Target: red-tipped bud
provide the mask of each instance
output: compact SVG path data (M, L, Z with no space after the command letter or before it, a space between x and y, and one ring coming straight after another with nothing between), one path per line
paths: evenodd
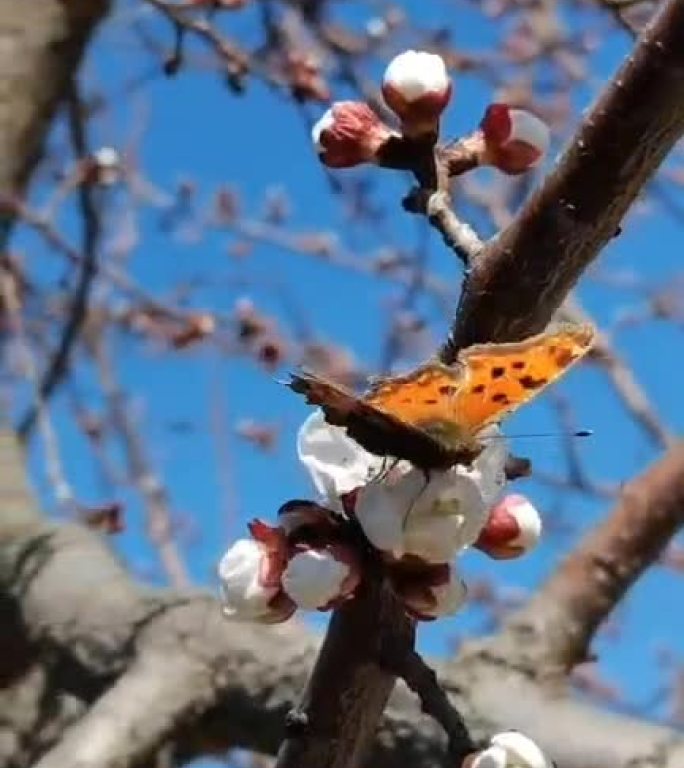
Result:
M495 559L511 559L519 557L535 547L541 535L542 525L541 519L536 509L524 496L512 494L503 498L492 510L474 546Z
M414 137L427 134L438 133L439 119L451 97L452 85L443 59L438 55L425 52L409 50L395 57L389 64L385 72L382 88L383 96L387 104L401 120L404 135Z
M550 142L550 132L548 126L540 119L531 113L521 109L513 108L505 104L491 104L487 109L480 125L485 145L480 160L481 164L494 166L506 174L514 175L526 172L541 161L548 149Z
M374 162L380 148L392 135L391 130L380 119L369 106L362 102L345 101L334 103L312 128L312 139L322 163L329 167L338 168L352 167L363 163Z

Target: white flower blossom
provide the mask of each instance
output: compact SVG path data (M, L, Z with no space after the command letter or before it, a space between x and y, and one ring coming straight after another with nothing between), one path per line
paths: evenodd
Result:
M348 436L342 428L332 426L327 423L321 410L317 409L305 421L298 432L297 441L297 449L298 457L308 471L315 487L324 502L333 509L340 509L339 497L365 484L382 470L383 459L367 452L361 446Z
M264 551L257 541L249 539L239 539L226 552L219 563L218 572L220 580L224 615L244 619L257 619L269 612L269 603L276 596L280 589L280 585L264 586L261 576L264 566Z
M289 561L283 573L282 580L284 592L301 608L311 610L327 608L335 599L346 596L358 583L358 578L352 573L353 567L349 562L345 562L338 558L333 551L327 550L308 549L294 555Z
M489 747L478 755L471 764L471 768L552 768L552 764L537 745L537 744L528 737L516 731L508 731L497 734L491 738Z
M377 548L398 558L407 555L413 555L431 563L447 562L457 553L475 541L486 522L488 510L503 486L506 449L501 440L491 440L471 467L456 466L444 471L432 471L427 479L422 471L406 467L386 477L377 477L358 491L355 507L355 514L370 542Z

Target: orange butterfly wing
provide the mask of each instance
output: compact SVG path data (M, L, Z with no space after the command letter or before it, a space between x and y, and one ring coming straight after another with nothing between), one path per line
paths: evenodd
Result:
M455 449L433 437L424 430L405 421L401 413L397 414L387 412L356 396L344 388L308 372L292 375L289 385L291 389L304 395L308 403L322 407L327 423L344 427L349 435L371 453L381 456L390 456L409 461L419 468L428 469L446 468L460 462L466 462L474 457L470 453Z
M481 449L476 439L477 433L486 426L498 421L532 399L561 376L591 349L595 331L589 326L572 326L514 343L474 345L462 351L454 367L431 361L406 375L378 380L362 398L332 383L308 373L293 375L290 387L306 396L307 402L321 406L329 423L345 427L349 435L372 453L405 459L422 468L445 468L459 462L469 462Z
M591 349L596 334L591 326L565 326L556 332L541 334L516 343L476 345L466 349L459 355L459 361L467 370L467 386L461 388L452 403L453 416L463 430L473 435L486 426L498 421L533 399L548 386L560 378Z
M462 351L455 365L450 367L437 362L427 364L407 375L380 381L363 399L376 408L424 430L453 446L465 447L472 444L476 433L486 426L501 419L532 399L547 386L558 379L591 348L595 333L590 326L573 326L531 337L521 342L475 345Z

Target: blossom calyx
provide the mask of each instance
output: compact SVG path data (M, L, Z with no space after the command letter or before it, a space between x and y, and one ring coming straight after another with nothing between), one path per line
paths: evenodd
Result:
M541 535L542 523L539 513L526 497L516 494L509 494L493 507L485 524L474 546L495 559L511 559L519 557L535 547Z
M315 124L312 130L312 139L322 163L328 167L339 168L346 168L375 161L380 149L393 135L389 127L383 123L368 105L362 102L343 101L334 103Z
M528 171L540 162L548 150L550 142L550 132L548 126L539 118L530 112L501 103L496 103L488 106L480 125L484 143L480 156L480 164L494 166L506 174L515 175Z
M414 138L422 135L438 133L439 119L451 97L452 85L443 59L438 55L422 51L408 50L395 57L388 65L383 78L382 91L385 102L400 119L402 124L402 133L406 136Z
M392 565L389 571L392 588L403 603L407 613L418 620L431 621L439 617L456 613L465 601L467 593L466 585L458 575L454 567L446 563L431 565L423 563L415 558L409 557Z

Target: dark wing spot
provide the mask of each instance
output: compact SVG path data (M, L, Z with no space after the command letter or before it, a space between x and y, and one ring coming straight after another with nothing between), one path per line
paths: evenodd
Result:
M523 388L530 390L538 389L544 385L548 382L548 378L541 377L537 379L530 375L525 375L518 379Z
M491 369L491 379L495 379L499 378L503 376L505 372L505 367L501 366L496 366Z
M556 353L557 349L557 346L552 344L553 345L549 345L548 349L548 353L552 356Z
M511 367L516 370L523 370L526 366L526 365L525 361L519 360L513 362Z
M565 367L569 364L578 356L571 351L566 349L561 349L557 354L555 358L556 363L560 367Z
M491 398L492 402L505 404L509 404L508 396L504 393L495 393Z
M483 384L478 384L471 389L471 393L476 394L480 394L484 392L485 390L485 385Z
M400 402L401 402L401 404L407 405L412 403L412 398L408 397L407 398L403 398Z
M438 400L434 399L426 399L422 402L426 405L433 405L437 404Z
M443 395L449 396L454 395L458 392L457 387L450 385L444 385L439 387L439 393Z

